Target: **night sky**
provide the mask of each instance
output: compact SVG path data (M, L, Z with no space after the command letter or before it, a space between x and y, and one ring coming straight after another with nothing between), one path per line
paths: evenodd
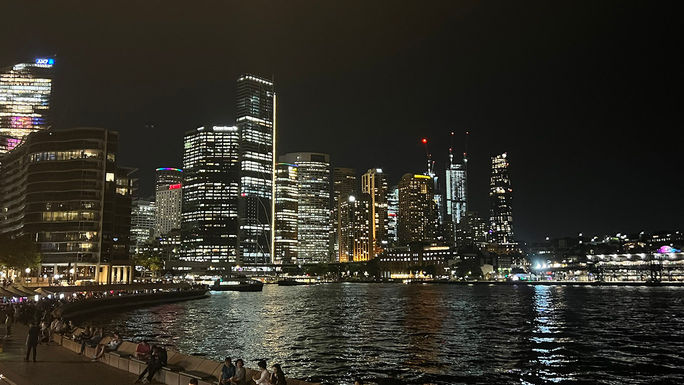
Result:
M404 172L424 172L425 154L419 138L426 136L439 171L445 167L450 131L456 131L456 152L463 152L462 132L470 130L469 190L471 207L486 216L490 156L505 151L509 153L514 194L514 227L519 238L530 242L552 236L680 228L684 214L682 144L674 130L682 128L681 63L676 54L682 50L679 14L663 2L590 1L488 2L464 1L425 2L275 1L140 1L132 2L0 1L0 66L56 53L56 76L53 95L54 127L97 126L120 131L120 164L139 168L141 195L151 194L155 166L181 166L183 132L204 124L234 124L235 80L244 72L275 78L278 97L279 154L292 151L329 152L334 165L363 169L383 167L395 185Z

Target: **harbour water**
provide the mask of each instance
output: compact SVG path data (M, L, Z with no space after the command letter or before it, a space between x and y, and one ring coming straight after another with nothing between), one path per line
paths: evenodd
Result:
M281 363L288 376L331 384L349 384L355 376L387 384L446 384L469 383L494 384L561 384L684 383L684 288L638 287L494 286L481 285L470 286L336 283L311 286L285 287L267 284L261 293L213 292L210 298L128 311L104 313L88 320L109 330L120 330L128 338L144 339L168 345L188 354L200 354L217 360L227 356L244 359L248 366L254 367L258 358Z

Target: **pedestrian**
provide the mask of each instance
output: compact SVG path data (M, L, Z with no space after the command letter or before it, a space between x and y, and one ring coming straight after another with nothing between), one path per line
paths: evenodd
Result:
M14 322L15 310L12 304L10 304L6 309L6 318L5 322L6 332L6 337L10 337L11 335L12 327Z
M267 370L266 361L262 360L258 362L258 366L260 370L260 372L259 377L253 377L254 382L258 385L272 385L270 381L270 377L271 373Z
M224 361L224 364L222 368L221 376L219 380L220 385L226 385L230 383L230 379L234 377L235 375L235 367L232 363L230 357L226 357Z
M38 322L34 322L29 329L26 342L26 354L25 361L29 361L29 354L33 351L33 362L36 362L36 352L37 346L39 342L40 333L40 329L37 323Z
M281 365L277 363L273 365L273 373L271 377L270 381L272 385L286 385L287 383L286 381L284 372L282 370Z

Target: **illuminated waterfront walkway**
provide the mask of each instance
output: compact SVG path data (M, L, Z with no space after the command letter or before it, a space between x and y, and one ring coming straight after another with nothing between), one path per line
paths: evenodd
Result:
M2 340L3 350L0 354L0 374L7 378L0 379L0 384L21 385L113 385L132 384L138 377L123 370L116 369L101 362L93 362L88 358L75 354L67 349L53 343L49 345L42 344L38 346L37 363L24 361L27 327L20 324L15 324L13 336L9 339Z

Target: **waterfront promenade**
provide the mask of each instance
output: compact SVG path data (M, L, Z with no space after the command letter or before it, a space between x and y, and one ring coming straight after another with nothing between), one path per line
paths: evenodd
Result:
M24 361L27 327L18 323L14 326L14 332L11 338L2 340L3 350L0 354L0 374L7 378L0 379L0 384L21 385L111 385L133 384L138 376L115 368L101 362L93 362L88 358L76 354L61 346L54 343L48 345L42 344L38 346L37 363Z

